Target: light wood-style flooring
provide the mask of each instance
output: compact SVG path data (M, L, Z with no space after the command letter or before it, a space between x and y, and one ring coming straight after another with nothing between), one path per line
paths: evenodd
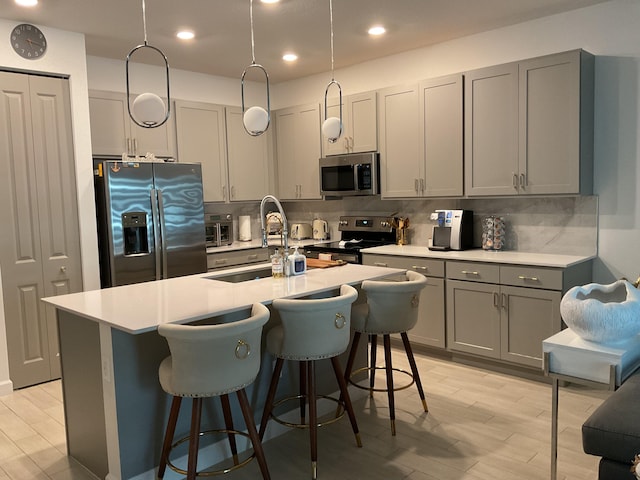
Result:
M550 429L551 389L549 385L436 359L416 353L416 357L427 397L429 414L423 412L415 387L396 393L397 437L390 435L386 394L377 392L373 399L363 398L356 401L355 408L364 448L357 448L347 419L319 429L318 475L320 479L417 480L510 480L514 479L541 480L550 479ZM57 480L84 480L94 478L65 454L64 420L60 382L56 381L17 391L0 398L0 480L52 479ZM581 445L581 424L611 392L571 385L560 389L558 479L573 480L596 480L598 459L583 453ZM310 479L308 431L292 430L264 444L272 479ZM248 466L227 475L230 480L252 480L261 478L255 461ZM394 350L394 366L406 366L404 352ZM181 478L169 470L164 479L171 480ZM379 385L383 385L384 377L379 374Z

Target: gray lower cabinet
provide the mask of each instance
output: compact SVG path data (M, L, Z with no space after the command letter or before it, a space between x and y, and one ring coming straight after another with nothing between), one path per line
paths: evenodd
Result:
M209 253L207 256L208 271L247 264L265 262L269 260L269 250L266 248L255 248L253 249L233 250L217 253Z
M571 286L590 281L590 263L567 269L510 265L486 264L470 262L447 262L447 346L449 350L464 352L538 368L542 368L542 341L562 329L559 307L563 292Z
M381 255L371 254L363 254L363 264L396 268L411 269L428 277L427 287L421 292L418 322L414 328L407 333L412 343L442 348L445 348L445 338L444 265L444 261L424 258Z

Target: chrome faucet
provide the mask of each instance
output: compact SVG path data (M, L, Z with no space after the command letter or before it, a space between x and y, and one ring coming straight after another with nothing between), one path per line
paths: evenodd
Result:
M288 251L288 222L282 206L278 199L272 195L267 195L263 197L260 206L260 213L262 236L262 248L268 247L267 235L265 223L265 205L270 199L275 204L282 218L282 235L281 239L283 243L282 247L284 248L285 252Z

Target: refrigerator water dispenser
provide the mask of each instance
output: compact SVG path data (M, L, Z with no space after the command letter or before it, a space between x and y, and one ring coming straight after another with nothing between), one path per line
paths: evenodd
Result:
M124 238L124 254L125 256L150 254L147 233L147 214L144 212L126 212L122 214L122 222Z

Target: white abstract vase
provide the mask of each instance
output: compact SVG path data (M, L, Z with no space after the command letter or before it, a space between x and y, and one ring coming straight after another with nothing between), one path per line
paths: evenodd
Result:
M572 288L563 296L560 305L560 309L563 320L577 335L586 340L606 344L617 343L628 339L640 333L640 291L626 280L620 280L611 284L605 285L594 283Z

